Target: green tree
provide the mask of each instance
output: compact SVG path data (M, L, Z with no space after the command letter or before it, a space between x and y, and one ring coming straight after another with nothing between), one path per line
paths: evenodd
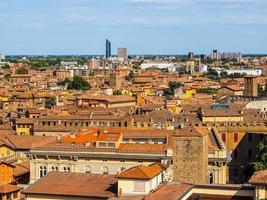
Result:
M181 87L183 85L179 82L169 82L168 86L169 84L169 89L167 89L164 91L164 95L174 95L174 90Z
M86 81L80 76L74 75L76 76L74 76L72 81L68 82L68 87L67 87L68 89L83 90L89 90L91 88L90 84Z
M217 71L211 68L209 68L206 74L207 77L214 79L218 79L219 74L218 73Z
M18 74L28 74L28 70L26 68L22 67L21 67L17 69L15 73Z
M9 80L11 76L11 74L5 74L4 77L6 80Z
M254 168L256 171L261 170L267 169L267 137L265 137L262 142L259 143L258 147L258 151L257 160L254 165Z
M227 78L228 77L228 73L226 71L222 71L220 74L221 77L223 78Z
M10 69L10 66L7 64L4 65L0 68L5 69Z
M267 84L266 82L264 90L262 87L258 87L258 96L262 97L266 97L267 95Z

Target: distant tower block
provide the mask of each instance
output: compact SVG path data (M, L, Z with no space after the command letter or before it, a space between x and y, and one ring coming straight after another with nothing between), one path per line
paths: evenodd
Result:
M258 95L258 87L257 76L245 76L245 83L244 96L250 96L257 97Z
M129 60L128 59L128 52L127 48L118 48L117 50L117 54L118 58L122 60L123 61Z
M190 60L194 59L194 53L193 52L189 52L188 55L188 59Z
M173 140L173 177L174 181L178 181L190 183L195 184L208 184L208 136L209 130L205 128L193 127L187 127L175 133Z

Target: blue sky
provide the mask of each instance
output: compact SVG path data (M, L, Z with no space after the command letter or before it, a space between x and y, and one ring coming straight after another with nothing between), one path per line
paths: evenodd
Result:
M214 49L221 51L240 51L244 53L267 53L267 0L0 0L0 52L7 54L104 54L106 37L112 42L112 50L115 54L117 47L128 47L130 54L185 54L190 51L197 53L207 53Z

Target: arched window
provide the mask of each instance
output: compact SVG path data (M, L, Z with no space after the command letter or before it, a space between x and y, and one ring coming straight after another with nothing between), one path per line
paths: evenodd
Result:
M63 172L70 172L71 171L69 166L64 166L63 168Z
M85 174L86 173L90 174L91 173L91 169L90 166L86 166L85 170Z
M104 174L108 174L109 173L109 169L106 167L102 167L102 173Z
M51 169L53 171L59 171L58 166L52 166Z
M214 183L214 173L213 172L209 172L209 183L212 184Z
M45 166L40 166L39 169L39 178L41 178L47 174L47 167Z

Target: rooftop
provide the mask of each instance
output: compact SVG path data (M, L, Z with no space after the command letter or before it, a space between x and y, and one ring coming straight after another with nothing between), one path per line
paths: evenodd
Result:
M141 165L133 167L123 172L122 172L116 176L116 178L129 179L134 179L149 180L153 178L158 175L166 169L164 166L159 163L157 163L147 166Z
M23 192L26 196L30 194L37 194L58 195L67 196L86 197L107 198L115 196L116 191L114 185L117 181L114 175L103 175L95 174L77 173L55 172L51 172L47 174L47 175L40 179L29 187Z

